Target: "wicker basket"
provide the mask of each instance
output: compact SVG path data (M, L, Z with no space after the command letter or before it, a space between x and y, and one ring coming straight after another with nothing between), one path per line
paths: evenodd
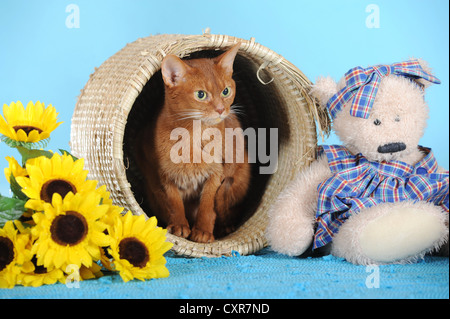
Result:
M200 35L160 35L143 38L129 44L107 60L93 73L79 96L72 119L71 132L71 147L74 155L84 158L90 179L94 179L107 186L114 203L137 214L151 214L145 206L140 191L140 175L132 159L130 145L141 122L151 115L163 93L160 66L163 57L170 53L185 58L216 56L238 42L242 44L235 61L234 75L237 85L236 101L247 109L243 125L247 127L278 128L279 148L277 173L263 176L256 174L251 185L251 195L247 200L247 217L234 233L207 244L197 243L168 234L168 240L174 243L172 250L177 254L194 257L231 255L235 252L244 255L253 253L266 246L265 231L267 220L267 209L282 189L294 176L297 171L314 159L317 142L316 122L320 133L328 130L328 116L316 108L316 104L307 93L311 83L303 73L281 56L252 40L244 40L230 36L206 34Z

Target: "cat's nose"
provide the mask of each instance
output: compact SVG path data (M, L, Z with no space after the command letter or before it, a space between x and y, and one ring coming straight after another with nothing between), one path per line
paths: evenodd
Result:
M220 116L224 111L226 109L223 107L219 108L217 108L215 109L217 113L219 113Z

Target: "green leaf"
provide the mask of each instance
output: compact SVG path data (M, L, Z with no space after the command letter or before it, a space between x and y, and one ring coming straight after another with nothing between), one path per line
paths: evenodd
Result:
M28 200L28 197L22 192L22 188L17 182L13 174L11 174L10 179L10 188L16 198L23 200Z
M22 147L27 149L31 149L44 148L46 147L50 139L50 137L46 139L38 141L39 142L29 142L17 141L6 136L2 135L0 135L0 142L4 142L8 147L15 148Z
M73 161L77 161L79 159L73 155L69 152L63 149L59 149L59 150L62 155L66 155L64 154L71 156L73 160Z
M18 150L22 157L22 164L24 165L29 159L45 156L48 158L52 158L53 154L53 153L48 151L42 150L36 150L28 149L20 146L16 148Z
M11 220L15 220L21 217L26 210L25 205L26 201L16 198L11 198L0 195L0 227L3 227L7 221Z

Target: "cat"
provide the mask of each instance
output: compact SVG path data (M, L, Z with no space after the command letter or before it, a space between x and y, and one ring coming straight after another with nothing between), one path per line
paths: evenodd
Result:
M223 236L233 231L238 213L237 207L243 200L249 188L251 173L247 150L243 149L243 161L225 161L225 153L226 143L222 143L222 152L213 152L214 162L193 161L195 146L200 147L202 152L207 141L201 141L201 145L194 145L193 133L195 121L200 122L203 129L210 128L218 129L223 138L225 134L225 128L240 129L240 123L236 115L239 111L232 108L236 92L236 84L232 77L234 61L240 46L239 42L217 58L203 58L183 60L174 55L167 55L162 61L161 72L164 83L164 103L154 122L145 127L136 147L136 159L145 181L145 192L150 208L159 221L166 225L168 231L177 236L201 243L209 243L215 240L215 233ZM169 154L176 143L180 143L180 138L171 140L171 133L178 128L182 128L190 134L186 147L190 153L190 162L174 163ZM235 151L238 140L243 141L243 134L238 133L228 146Z

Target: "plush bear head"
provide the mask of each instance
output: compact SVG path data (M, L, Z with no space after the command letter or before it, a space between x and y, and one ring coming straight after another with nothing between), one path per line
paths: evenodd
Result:
M323 77L318 79L311 92L318 100L322 107L327 107L329 112L333 119L333 129L344 145L354 154L361 153L370 161L381 161L404 160L416 152L419 141L424 133L428 116L428 107L424 97L424 90L432 83L439 83L439 80L432 76L425 62L420 60L412 60L395 66L376 66L365 69L359 68L352 69L337 83L329 77ZM402 69L406 63L408 68Z

